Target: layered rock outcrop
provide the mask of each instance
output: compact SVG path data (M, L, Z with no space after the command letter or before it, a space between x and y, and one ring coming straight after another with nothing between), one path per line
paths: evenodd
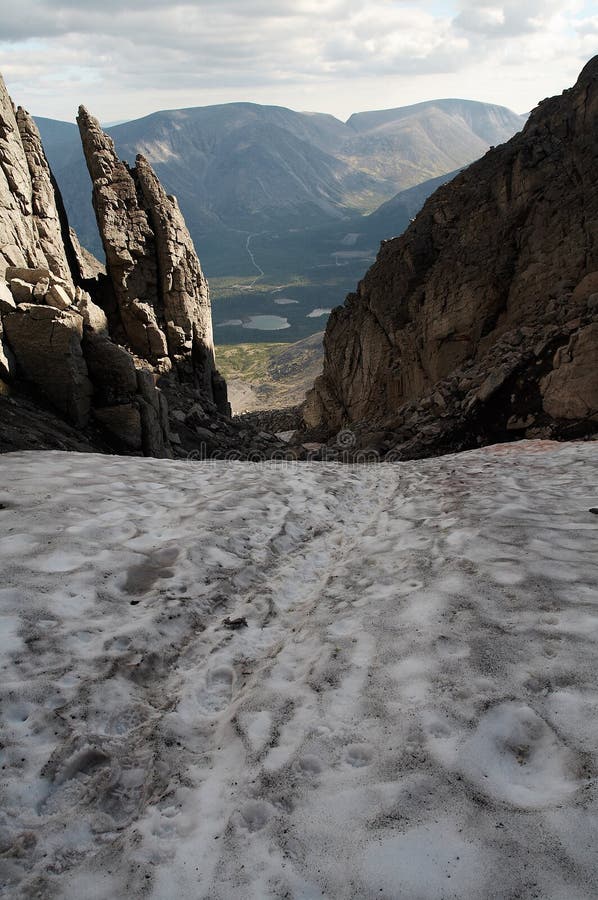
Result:
M278 447L278 441L232 423L224 384L215 367L208 285L175 198L167 196L150 165L140 156L133 170L117 159L112 143L85 109L80 111L79 123L92 180L94 203L107 258L107 271L82 248L68 224L60 194L50 171L36 126L25 110L15 109L0 78L0 450L39 447L112 450L160 456L223 454L233 449L243 455L257 451L267 453Z
M141 362L110 338L106 316L85 290L43 268L7 267L0 281L0 312L2 347L0 358L0 375L12 393L27 388L32 399L37 399L79 429L85 430L95 424L100 426L108 442L112 438L114 447L161 456L171 455L170 430L165 399L155 383L153 373L145 370ZM2 430L0 426L0 446L2 442Z
M598 432L598 110L598 56L585 67L574 89L539 104L523 131L506 144L491 151L434 194L402 237L383 243L375 263L355 291L331 316L326 330L324 374L307 397L305 422L325 438L346 425L355 426L363 445L407 455L420 455L518 436L573 436Z

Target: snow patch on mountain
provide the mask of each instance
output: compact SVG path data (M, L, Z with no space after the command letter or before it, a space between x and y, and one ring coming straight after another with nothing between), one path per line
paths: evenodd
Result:
M595 676L598 633L598 518L588 511L598 505L598 449L593 443L560 445L525 442L439 459L353 468L326 464L203 463L56 453L22 453L0 456L0 635L2 754L1 881L6 897L111 898L381 898L596 897L598 695Z

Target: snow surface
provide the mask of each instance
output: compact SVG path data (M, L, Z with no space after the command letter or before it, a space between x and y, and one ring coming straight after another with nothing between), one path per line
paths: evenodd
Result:
M19 453L0 457L0 581L2 725L0 859L4 896L75 900L236 898L383 898L545 898L581 900L598 897L597 751L598 747L598 517L588 511L598 505L598 445L527 443L425 461L357 468L321 464L192 463L57 453ZM224 618L246 617L248 627L229 630Z

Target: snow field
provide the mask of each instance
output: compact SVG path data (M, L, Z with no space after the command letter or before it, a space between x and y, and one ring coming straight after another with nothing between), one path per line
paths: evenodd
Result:
M598 895L597 810L598 690L595 683L598 630L598 518L588 512L598 501L597 445L524 443L432 460L357 468L316 464L192 463L57 453L20 453L0 457L0 626L2 721L1 883L6 896L104 900L142 896L162 900L298 898L543 898L587 900ZM227 629L225 618L246 617L247 628Z

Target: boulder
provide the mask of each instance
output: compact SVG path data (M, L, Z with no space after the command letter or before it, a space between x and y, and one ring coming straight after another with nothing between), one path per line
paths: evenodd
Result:
M126 349L113 342L106 336L92 333L85 336L84 345L84 353L90 377L94 385L95 396L100 398L102 405L111 405L122 399L128 399L137 393L137 375L133 358Z
M94 388L94 417L121 443L129 449L142 450L146 454L161 457L170 455L168 436L168 417L163 415L161 392L156 388L154 375L151 370L137 369L135 360L127 350L112 341L107 335L90 332L84 336L83 347L89 372ZM126 429L130 426L134 430L127 436Z
M81 347L83 324L81 316L74 312L57 310L50 307L31 304L22 304L13 312L6 313L2 318L6 338L15 357L19 373L28 381L37 387L46 398L75 425L82 426L88 422L92 389Z
M8 345L4 339L3 327L1 317L0 319L0 379L6 381L10 381L16 376L16 361Z
M33 289L32 299L34 302L44 303L46 300L46 296L50 288L50 281L48 278L44 278L36 283Z
M153 403L149 403L143 399L138 399L138 403L142 427L142 444L144 453L149 456L168 457L172 455L169 444L168 430L164 426L161 416L159 403L157 410Z
M544 410L555 419L575 420L592 418L598 421L598 322L594 322L574 333L566 345L555 354L553 369L541 382L540 387Z
M143 398L157 409L159 408L159 402L157 399L157 388L156 390L157 377L152 369L146 368L137 368L136 374L138 391Z
M65 288L58 284L52 284L45 295L45 300L46 304L57 309L64 310L71 306L71 299Z
M573 292L572 298L573 302L580 301L578 300L585 301L598 292L598 271L593 271L586 275L577 286Z
M156 313L152 306L148 303L138 300L132 303L120 305L120 314L133 350L142 357L151 361L156 361L168 355L168 350L166 337L158 324Z
M30 303L32 299L34 286L32 284L23 280L14 277L10 282L10 289L13 297L17 304L24 303Z
M143 448L143 434L141 416L138 408L134 403L93 409L93 417L120 443L128 449L140 452Z
M5 278L8 282L14 278L32 285L36 285L40 281L45 280L49 282L51 274L48 269L39 267L35 268L31 268L15 266L8 266L5 271Z
M8 285L4 280L0 279L0 315L6 312L12 311L17 307L11 291Z
M90 295L85 291L78 289L76 304L76 308L82 316L86 327L97 334L108 335L108 321L105 312L92 300Z

